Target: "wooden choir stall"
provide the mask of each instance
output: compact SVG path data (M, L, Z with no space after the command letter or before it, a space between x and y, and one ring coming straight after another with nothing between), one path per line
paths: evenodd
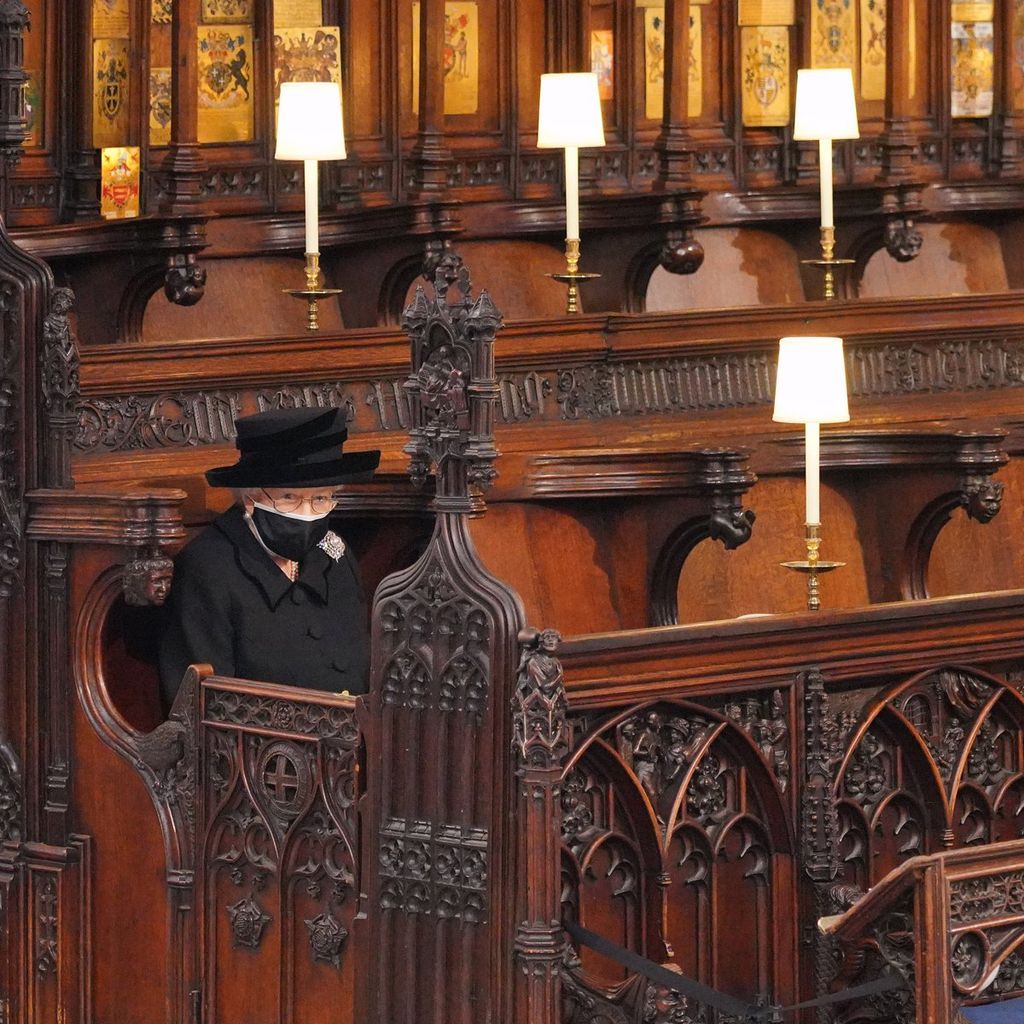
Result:
M984 1024L1024 1018L1024 265L1024 4L795 0L0 0L0 1024ZM375 478L342 488L332 523L357 557L370 607L370 692L357 698L189 667L171 707L161 704L156 655L177 552L231 503L203 474L233 458L239 416L290 408L343 410L353 447L383 450ZM842 337L852 421L820 430L822 557L843 564L821 578L821 611L808 612L805 579L781 566L804 556L805 437L772 417L780 337ZM339 83L347 156L325 160L309 199L322 250L307 260L302 210L308 164L274 159L279 87L313 76ZM562 156L540 138L540 75L593 69L605 142L578 157L583 240L569 238ZM794 133L795 71L851 67L859 138L814 140ZM819 220L820 153L835 164L837 230ZM110 191L110 150L136 178Z
M832 543L847 554L862 516L862 562L825 587L835 607L681 624L699 592L747 550L770 587L778 537L757 553L759 488L800 487L789 435L746 438L756 449L680 445L674 435L581 447L578 431L533 425L499 457L495 428L501 397L493 349L503 318L454 252L446 252L408 307L407 433L396 432L392 465L409 459L411 482L390 471L344 497L343 513L373 586L371 694L357 699L190 670L168 715L159 706L151 644L173 552L196 523L195 497L150 479L144 453L113 451L82 466L89 481L70 486L71 453L81 371L65 300L46 269L4 239L8 356L27 415L9 420L25 517L4 596L7 674L32 703L6 712L27 754L4 747L4 1007L9 1020L220 1022L360 1021L691 1022L733 1019L570 940L562 925L577 925L733 998L756 1019L854 984L897 978L873 996L804 1011L801 1020L952 1022L961 1004L1022 995L1020 899L1024 792L1024 596L1019 590L928 598L957 509L956 528L980 546L999 529L999 474L1009 471L1007 431L927 426L837 431L823 443L824 476L853 513ZM868 514L899 496L882 532ZM138 482L126 486L125 463L136 457ZM778 569L780 588L802 589Z

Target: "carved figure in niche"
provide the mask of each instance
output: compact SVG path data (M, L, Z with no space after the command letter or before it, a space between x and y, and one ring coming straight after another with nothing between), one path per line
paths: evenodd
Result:
M969 778L985 786L998 782L1012 770L1012 763L1004 763L1004 753L997 727L990 719L983 724L969 755L967 772ZM1006 762L1011 762L1011 756L1007 750Z
M78 355L71 329L69 314L74 304L74 293L70 288L60 287L54 289L51 298L50 311L44 319L43 330L44 345L42 387L46 408L51 409L59 402L65 405L75 399L79 392L79 378Z
M726 795L725 788L721 780L721 767L718 758L712 754L708 754L702 761L688 788L687 797L687 804L690 815L700 820L714 820L721 816L726 807Z
M173 575L174 565L171 559L161 556L156 556L132 560L126 564L123 576L123 590L126 603L133 606L163 606L170 591Z
M433 412L436 425L443 429L454 429L460 416L467 412L466 387L466 374L454 363L452 347L443 343L421 366L414 377L418 385L422 407Z
M159 651L162 693L168 707L189 664L210 663L216 673L335 692L363 693L367 686L369 653L365 601L354 560L343 540L329 528L338 485L368 477L379 463L380 451L345 453L340 449L347 437L343 411L337 409L289 409L264 412L236 420L238 463L210 470L205 476L211 485L234 487L238 502L184 548L175 561L174 581L167 604L167 622Z
M562 685L563 673L561 663L554 655L561 640L561 634L553 629L544 629L539 632L535 640L524 648L519 667L520 677L524 673L533 683L538 691L549 698Z
M653 801L657 800L659 794L658 777L658 764L661 745L660 734L664 721L663 716L651 710L642 720L638 718L630 719L621 726L620 735L628 746L634 773Z
M562 667L555 655L561 636L556 630L546 629L541 631L525 630L519 637L523 647L518 669L514 703L515 713L514 742L523 761L538 766L555 767L569 744Z
M679 716L671 717L653 709L643 714L628 719L619 726L618 743L621 756L632 768L638 780L648 794L660 818L665 809L661 804L667 790L682 777L691 761L694 742L706 722L701 718L690 719Z
M955 770L963 751L966 735L964 724L956 717L951 717L947 725L945 733L940 744L932 747L932 752L944 778L948 780Z
M847 792L852 796L868 803L886 789L886 771L882 763L883 748L881 742L869 731L863 738L846 773L845 781Z

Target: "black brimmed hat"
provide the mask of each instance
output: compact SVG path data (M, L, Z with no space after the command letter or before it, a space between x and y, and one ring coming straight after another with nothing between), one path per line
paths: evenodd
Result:
M237 464L210 469L205 476L211 486L236 487L310 487L369 479L380 462L380 450L343 453L341 447L347 438L344 413L339 409L289 409L267 411L236 420L236 446L240 453Z

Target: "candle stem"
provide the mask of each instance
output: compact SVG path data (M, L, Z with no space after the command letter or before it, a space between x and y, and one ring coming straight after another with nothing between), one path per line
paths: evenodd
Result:
M834 227L833 203L832 139L820 139L819 144L820 200L822 228Z
M305 209L305 253L310 254L319 254L319 229L318 225L319 209L318 161L314 159L306 159L304 163Z
M566 205L566 239L579 241L580 236L579 209L579 172L578 147L568 145L565 149L565 183Z
M815 422L805 424L805 473L806 489L805 522L810 525L820 525L820 424Z

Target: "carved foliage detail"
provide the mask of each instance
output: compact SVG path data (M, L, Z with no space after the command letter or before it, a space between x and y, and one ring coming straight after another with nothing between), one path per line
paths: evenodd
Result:
M272 919L253 896L248 896L226 907L231 927L234 946L255 950L259 948L266 928Z
M950 904L950 918L953 923L973 924L1004 916L1024 916L1024 871L1015 871L990 876L952 881L949 888Z
M326 912L304 922L308 930L311 949L314 961L320 961L336 967L340 966L340 954L349 932L333 914Z
M22 808L22 794L18 775L13 761L8 759L7 752L0 746L0 843L19 841L22 836L21 814Z
M354 746L358 741L358 729L353 711L349 708L292 700L268 698L225 690L216 690L207 697L205 713L207 720L243 727L257 727L311 736L337 737Z
M0 598L11 596L18 584L21 552L23 507L21 489L22 483L18 475L19 388L18 369L21 357L20 346L20 320L16 288L9 280L0 283Z
M35 963L37 972L41 975L56 973L57 968L58 914L57 910L58 896L58 885L54 876L48 876L38 882L36 893L36 938Z

